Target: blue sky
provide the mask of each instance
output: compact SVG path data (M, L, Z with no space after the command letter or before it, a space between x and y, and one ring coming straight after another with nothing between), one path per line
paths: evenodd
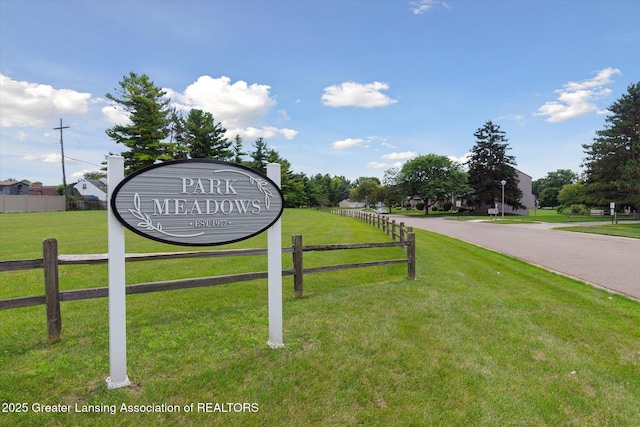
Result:
M634 0L572 1L445 1L364 0L320 1L309 0L167 1L70 1L0 0L0 179L17 178L57 185L62 182L59 132L53 130L63 119L67 182L74 182L87 171L97 170L106 153L124 150L108 138L104 130L125 119L106 98L128 72L145 73L171 96L173 106L183 109L198 108L208 111L229 130L229 137L240 134L248 151L259 136L291 163L295 173L342 175L352 180L361 176L377 176L419 154L435 153L462 159L474 145L473 133L490 119L505 131L519 169L536 179L561 167L579 172L584 143L589 143L604 124L606 108L626 92L627 86L640 80L640 2Z

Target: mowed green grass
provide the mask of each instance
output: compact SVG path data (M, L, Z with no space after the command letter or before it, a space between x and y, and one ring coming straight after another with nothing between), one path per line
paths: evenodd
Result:
M569 231L617 236L640 239L640 223L620 223L616 224L612 224L591 226L584 226L562 227L559 229Z
M0 311L0 403L27 403L28 413L0 413L0 425L307 425L445 425L577 425L637 425L640 415L640 304L510 258L432 233L417 231L417 280L408 282L404 266L390 266L305 276L305 297L294 299L291 278L284 280L284 349L272 350L266 345L268 330L266 281L129 296L127 300L128 373L132 387L108 391L103 381L109 372L107 299L62 302L63 340L55 345L47 344L44 306ZM70 212L50 214L0 215L0 259L38 258L43 237L58 237L61 253L106 253L106 214L102 212ZM283 219L283 243L287 245L290 234L303 233L305 244L387 241L385 234L354 219L308 210L286 210ZM219 260L178 260L127 264L127 282L264 270L266 257L244 257ZM0 273L0 298L42 293L42 271ZM403 256L400 248L304 254L306 266ZM106 266L65 266L61 268L61 287L67 289L106 285ZM67 405L116 405L116 413L33 413L34 404ZM257 412L197 412L198 404L256 403ZM147 252L179 249L127 234L128 252ZM121 405L180 405L180 413L121 413ZM264 247L266 237L259 236L232 247ZM193 413L183 410L193 404Z
M504 223L513 224L542 222L551 223L563 223L586 222L600 223L604 225L611 222L611 216L602 216L580 215L572 214L570 215L559 213L554 209L529 209L529 216L510 214L505 213ZM476 220L483 219L489 221L503 221L501 215L495 216L490 216L486 214L481 214L473 212L465 212L458 214L447 212L430 212L425 216L423 211L413 210L406 211L402 210L395 210L394 213L409 216L417 216L431 218L447 217L451 219L464 220ZM618 218L620 222L634 219L634 217L621 215Z

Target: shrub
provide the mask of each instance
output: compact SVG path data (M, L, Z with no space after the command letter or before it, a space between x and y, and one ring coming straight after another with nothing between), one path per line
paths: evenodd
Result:
M590 211L589 210L584 204L574 204L570 206L569 211L572 214L584 215L588 215Z

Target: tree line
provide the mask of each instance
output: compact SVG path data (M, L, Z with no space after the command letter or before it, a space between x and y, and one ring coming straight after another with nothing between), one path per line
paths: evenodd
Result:
M311 177L293 171L290 162L285 159L262 138L256 138L250 151L245 151L243 139L238 134L232 139L226 138L227 130L211 114L200 109L191 109L186 113L175 108L169 108L170 100L165 91L155 85L147 75L132 72L122 78L114 92L105 96L114 103L114 107L129 118L125 123L119 123L106 130L106 135L125 148L120 154L124 157L125 173L128 174L161 161L202 158L226 161L244 165L266 174L266 164L278 162L281 166L281 187L286 207L315 206L333 206L349 196L353 183L343 176L316 175Z
M596 131L596 136L591 144L582 144L585 155L582 165L585 169L581 176L569 170L561 170L550 172L543 178L533 183L533 190L541 206L554 207L572 213L588 213L589 208L599 208L608 210L611 202L615 202L616 210L638 211L640 207L640 82L627 86L627 91L608 108L609 113L605 119L604 129Z
M126 174L164 160L203 158L227 161L245 165L264 173L269 162L281 163L281 185L286 207L315 206L335 206L346 198L371 204L381 202L387 206L403 206L410 197L418 200L426 213L435 206L449 203L454 197L464 202L464 206L492 206L504 196L505 204L517 209L522 207L515 157L508 154L509 147L506 133L490 120L474 133L475 142L465 166L446 157L434 154L421 155L407 162L402 167L385 170L383 182L374 177L362 177L352 182L344 177L318 174L311 177L292 171L291 164L261 138L256 139L250 151L244 152L243 140L238 134L231 140L226 137L227 131L210 113L195 108L185 112L169 107L170 101L163 90L155 85L146 74L130 73L121 80L113 94L106 94L116 108L128 116L129 122L117 124L106 130L108 136L125 147L121 154L124 158ZM586 169L581 177L569 170L558 170L533 183L533 191L541 206L608 206L610 201L636 209L640 206L640 82L628 87L628 92L609 108L610 114L605 120L605 129L597 132L593 143L583 145L586 155L583 165Z

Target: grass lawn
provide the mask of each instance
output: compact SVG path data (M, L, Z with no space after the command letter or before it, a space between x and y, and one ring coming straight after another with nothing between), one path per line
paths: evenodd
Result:
M267 281L128 296L127 304L128 373L132 387L108 391L104 381L109 372L107 299L61 302L63 330L61 343L47 344L45 306L0 311L0 425L234 425L253 426L434 425L438 426L501 425L638 425L640 411L640 303L453 239L417 230L417 280L408 282L404 266L388 266L305 276L305 298L294 299L292 279L284 279L284 349L272 350L267 345ZM0 215L0 260L40 257L42 238L58 237L60 253L106 253L106 212L68 212ZM311 210L286 210L283 219L283 241L286 245L293 233L303 234L305 244L386 241L386 234L354 219ZM128 283L260 270L266 269L266 256L221 259L161 261L127 264ZM0 298L42 294L42 270L0 273ZM322 252L305 255L305 266L402 256L399 247L379 250ZM106 286L106 266L61 266L60 278L62 289ZM127 233L127 252L169 251L175 248ZM34 412L44 404L70 406L71 413ZM232 247L260 247L266 244L266 236L259 236ZM124 412L123 408L162 409L177 404L175 412ZM6 413L24 404L28 412ZM108 412L94 413L74 412L98 408ZM292 261L285 255L285 268Z
M504 221L505 224L513 224L536 223L562 223L589 222L607 224L611 224L611 216L602 216L580 215L573 214L569 216L559 213L555 210L545 209L531 209L528 216L511 214L505 214ZM465 212L460 214L449 212L430 212L425 216L423 211L413 210L393 210L394 214L432 218L437 218L446 217L450 219L465 220L475 220L502 221L501 216L493 217L486 214L479 214L472 212ZM618 221L622 222L634 219L632 216L620 216Z
M640 239L640 223L632 223L628 224L622 223L618 224L599 225L591 226L582 226L560 227L558 228L562 230L606 235L627 237Z

